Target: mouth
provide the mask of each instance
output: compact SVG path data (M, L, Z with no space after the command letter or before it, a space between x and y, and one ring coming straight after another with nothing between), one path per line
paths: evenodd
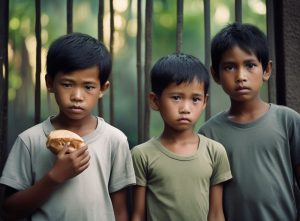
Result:
M72 111L70 112L76 113L80 113L84 111L84 109L80 106L71 106L69 109Z
M183 123L190 123L191 122L190 119L186 118L180 118L179 117L178 122Z
M245 93L250 91L250 88L248 87L240 86L235 89L236 91L241 93Z

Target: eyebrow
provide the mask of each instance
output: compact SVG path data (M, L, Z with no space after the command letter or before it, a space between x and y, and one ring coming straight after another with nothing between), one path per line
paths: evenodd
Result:
M250 59L246 59L242 62L246 63L244 62L259 62L258 59L252 58L248 58ZM236 60L230 59L226 59L228 60L224 60L220 63L236 63Z
M168 94L172 95L176 94L177 95L181 95L185 94L182 92L178 92L174 91L176 92L171 92ZM194 93L191 95L196 96L204 97L204 94L202 93Z
M74 79L67 76L63 76L65 77L61 77L61 81L63 81L76 82ZM83 81L80 83L87 84L96 84L98 83L93 80L89 79L85 80L81 80Z

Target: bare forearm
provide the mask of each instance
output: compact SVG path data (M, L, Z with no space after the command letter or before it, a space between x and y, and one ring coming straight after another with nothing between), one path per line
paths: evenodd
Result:
M217 215L209 215L208 217L208 221L225 221L225 219L222 213L222 216L221 214L219 215L215 214Z
M133 214L131 220L132 221L145 221L144 216L143 215Z
M47 200L59 185L56 181L55 183L52 178L47 174L44 178L30 188L22 191L17 192L9 197L4 201L3 208L8 220L13 220L29 216Z

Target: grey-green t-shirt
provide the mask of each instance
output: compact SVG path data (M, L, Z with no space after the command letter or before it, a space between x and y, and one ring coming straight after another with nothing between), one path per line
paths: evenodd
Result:
M194 155L187 157L177 155L165 148L158 140L153 138L147 142L133 148L132 153L133 161L138 185L146 187L147 221L206 221L208 212L209 202L209 192L210 186L229 180L231 176L230 168L227 156L224 147L218 143L199 134L200 140L198 150Z
M250 123L241 124L230 121L226 112L222 112L209 120L205 124L200 130L201 133L223 144L227 152L229 159L233 176L233 180L224 186L224 210L227 221L296 221L296 207L295 200L293 167L300 164L300 115L296 112L286 107L271 104L269 111L260 118Z
M84 171L75 177L67 181L58 188L53 194L32 216L30 220L39 221L49 220L70 221L115 221L114 213L110 197L110 193L117 191L127 186L135 183L135 176L130 152L126 136L119 130L106 123L102 118L98 118L98 126L93 132L83 137L84 141L88 146L88 150L91 157L89 167ZM46 142L48 134L54 129L50 121L50 117L47 120L27 130L20 134L11 150L6 164L1 177L0 182L17 190L23 190L28 188L41 179L51 168L55 162L56 156L46 148Z

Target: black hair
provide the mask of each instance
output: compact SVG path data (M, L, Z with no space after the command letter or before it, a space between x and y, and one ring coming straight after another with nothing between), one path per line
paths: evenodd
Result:
M211 53L212 67L216 73L216 77L219 78L219 66L223 55L227 50L232 48L236 46L240 47L241 49L248 53L254 53L257 58L262 65L264 71L266 69L269 61L269 55L268 44L266 36L259 28L253 25L249 24L242 24L237 22L228 25L221 30L221 31L216 34L212 40L211 47Z
M207 68L203 65L201 61L194 56L182 53L174 53L163 57L158 60L153 67L151 71L151 82L152 90L156 95L160 96L165 88L169 86L170 84L174 82L178 85L182 83L190 83L195 79L199 81L204 83L204 91L206 95L209 87L209 74Z
M98 66L99 70L100 84L103 85L108 79L111 71L112 65L111 56L104 44L96 39L86 34L78 33L72 33L70 34L64 35L55 40L51 45L48 52L47 57L46 65L47 69L47 74L52 78L54 78L58 72L66 73L77 70L79 70L93 67L94 66Z

